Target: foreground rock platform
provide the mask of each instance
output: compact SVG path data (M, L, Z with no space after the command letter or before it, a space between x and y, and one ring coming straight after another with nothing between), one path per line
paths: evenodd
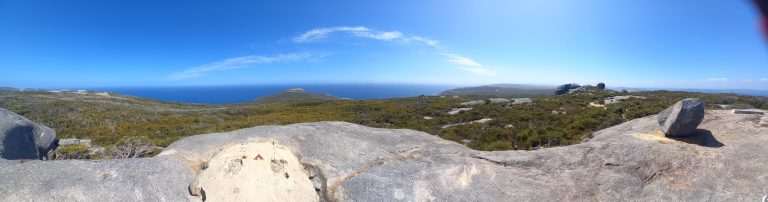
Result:
M230 132L191 136L169 145L161 154L153 158L97 161L68 160L60 161L0 161L0 201L201 201L201 197L191 195L189 189L206 167L212 167L208 161L219 152L238 145L275 142L290 150L305 167L307 176L311 176L320 200L339 201L758 201L768 193L768 127L759 126L762 114L735 114L731 111L708 111L695 135L671 139L661 134L656 115L638 119L594 133L593 138L581 144L530 151L505 151L485 152L472 150L462 145L422 132L398 129L379 129L341 122L306 123L283 126L260 126Z
M273 201L277 202L286 201L318 201L319 197L303 167L289 149L281 145L267 142L247 143L228 147L218 152L207 162L205 167L195 182L190 185L190 192L194 195L212 201Z

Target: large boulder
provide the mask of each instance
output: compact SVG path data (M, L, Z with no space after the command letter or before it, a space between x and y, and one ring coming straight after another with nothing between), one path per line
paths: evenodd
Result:
M0 109L0 158L12 160L15 159L47 159L48 155L57 147L56 135L55 131L47 127L33 122L24 117L4 109Z
M606 86L605 83L599 82L601 83L598 83L596 87L598 87L596 88L603 90L601 89L605 89Z
M580 85L573 83L569 83L571 84L565 84L558 86L554 92L554 95L562 95L568 93L572 90L570 89L576 89L581 87Z
M710 132L697 136L669 138L656 132L659 124L654 116L637 119L595 133L592 139L581 144L530 151L474 151L460 144L425 133L411 130L371 128L349 123L337 122L304 123L282 126L260 126L228 132L193 136L182 139L168 146L160 155L150 158L91 161L76 160L19 162L0 160L0 201L199 201L212 184L199 181L206 178L205 169L219 170L230 161L215 160L230 154L225 160L244 159L240 172L260 169L270 175L274 174L270 167L265 169L267 161L284 159L289 177L308 177L321 200L338 201L757 201L765 195L768 182L768 128L755 125L757 115L735 114L729 111L710 111L700 127ZM265 186L274 186L286 179L284 175L258 184ZM265 198L286 194L288 189L274 189L274 193L262 192ZM295 172L296 160L305 168L306 175ZM250 192L249 186L240 186L239 192ZM251 150L249 144L264 145L267 151L262 146ZM306 188L307 182L302 180L299 185ZM233 182L254 183L244 179ZM275 141L275 149L270 148Z
M586 92L588 90L587 86L581 86L579 87L570 89L567 93L569 94L573 94L577 93Z
M657 120L662 129L662 132L668 136L687 136L695 133L698 126L702 121L704 117L704 103L697 99L693 98L688 98L678 102L659 113Z

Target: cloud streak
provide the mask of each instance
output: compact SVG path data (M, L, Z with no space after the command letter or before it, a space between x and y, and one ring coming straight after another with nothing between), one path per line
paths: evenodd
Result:
M231 58L227 59L190 68L183 71L173 73L166 77L171 80L181 80L201 76L207 73L241 68L248 67L252 65L276 63L279 62L289 62L305 60L312 58L312 54L306 53L291 53L289 54L283 54L271 56L263 56L255 55Z
M411 36L411 37L404 39L407 41L415 41L420 42L433 47L436 48L440 49L439 45L439 41L421 37L417 36Z
M414 35L406 35L399 31L380 31L361 26L339 26L335 27L319 28L310 30L292 38L293 42L299 44L316 42L317 41L328 38L335 33L344 33L356 37L381 41L390 42L415 43L428 46L435 50L437 54L443 56L446 62L455 65L458 69L479 75L495 75L495 73L481 64L471 58L447 51L441 47L440 42L436 40ZM256 65L261 65L284 62L292 62L308 60L324 57L326 55L315 55L308 53L290 53L270 56L254 55L231 58L194 67L181 71L170 74L166 78L170 80L181 80L193 78L205 75L209 73L228 70L250 67Z
M700 81L711 82L724 82L728 81L728 78L707 78L709 79L704 79Z
M471 72L471 73L481 75L496 75L493 71L483 65L468 57L454 53L445 51L440 45L439 41L423 37L412 35L407 36L401 32L397 31L380 31L361 26L352 27L348 26L339 26L337 27L318 28L307 31L300 35L293 38L294 43L310 43L318 40L327 38L332 34L338 32L346 33L356 37L371 39L382 41L416 42L429 46L436 50L438 54L444 56L446 61L457 66L459 69Z
M494 75L494 73L480 64L470 58L455 54L445 53L447 54L441 54L445 56L446 56L446 61L458 66L459 68L476 74L483 75Z
M376 31L365 27L359 26L355 27L341 26L340 27L320 28L310 30L298 36L293 38L293 41L297 43L307 43L319 40L320 39L328 38L328 34L329 35L336 32L345 32L357 37L367 38L385 41L389 41L403 38L403 33L396 31Z

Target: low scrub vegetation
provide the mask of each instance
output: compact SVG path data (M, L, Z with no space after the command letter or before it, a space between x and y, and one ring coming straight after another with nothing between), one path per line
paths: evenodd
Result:
M601 107L590 106L591 101L597 103L605 98L628 93L599 90L576 94L540 97L530 103L520 104L498 103L475 106L471 109L452 116L446 113L468 99L461 98L426 96L380 100L302 100L268 104L249 103L225 105L202 105L161 102L124 96L105 98L82 96L63 96L45 92L0 92L0 107L16 112L32 120L54 128L60 138L92 138L96 144L109 148L126 147L119 150L122 155L135 156L147 155L149 146L165 146L185 136L234 130L259 125L279 125L305 122L328 121L345 121L378 128L406 128L422 131L465 144L473 149L488 150L533 149L578 143L595 131L633 119L655 114L679 100L690 97L698 98L704 101L709 109L720 109L722 104L732 108L757 108L768 109L768 100L764 97L660 91L631 93L648 99L631 99ZM469 123L484 118L493 119L483 123ZM82 151L77 148L67 148L67 152L76 153ZM443 127L450 124L460 124L448 127ZM123 145L131 145L130 149Z

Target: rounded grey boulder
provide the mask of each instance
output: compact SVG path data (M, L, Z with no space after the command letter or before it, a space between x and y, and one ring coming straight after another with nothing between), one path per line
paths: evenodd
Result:
M19 159L46 159L49 153L53 151L57 147L56 134L54 130L45 126L33 122L24 117L4 109L0 109L0 158L12 160Z
M562 95L568 93L573 89L576 89L581 87L580 85L573 83L569 83L571 84L565 84L558 86L554 92L554 95Z
M597 88L603 90L601 89L605 89L606 85L603 83L601 82L597 84Z
M657 120L662 129L662 132L668 136L687 136L693 134L696 130L698 126L702 121L704 117L704 104L700 100L693 98L688 98L678 102L659 113Z

